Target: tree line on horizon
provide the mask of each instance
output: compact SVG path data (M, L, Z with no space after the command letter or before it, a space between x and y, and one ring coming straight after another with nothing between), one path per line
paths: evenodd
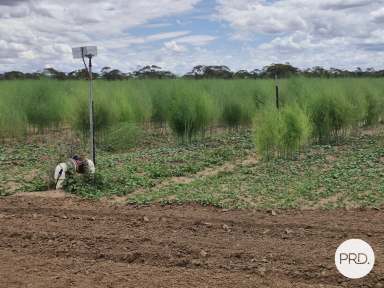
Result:
M376 70L373 68L368 68L364 70L358 67L354 71L334 68L328 69L318 66L312 68L302 69L295 67L288 63L283 64L273 64L266 66L261 69L256 69L251 71L245 70L233 71L228 67L224 65L200 65L196 66L189 72L184 75L179 76L156 65L149 65L132 72L125 73L119 70L108 67L103 67L99 73L93 73L93 79L116 80L141 79L174 79L178 78L191 79L265 79L278 77L279 78L288 78L294 76L298 76L322 78L355 77L384 77L384 70ZM0 74L0 80L46 79L67 80L80 80L89 78L86 69L76 70L68 73L57 70L53 68L47 68L40 72L28 73L24 73L20 71L11 71Z

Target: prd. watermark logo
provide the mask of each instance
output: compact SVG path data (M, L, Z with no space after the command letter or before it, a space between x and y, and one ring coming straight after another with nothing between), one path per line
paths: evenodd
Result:
M344 242L339 246L336 252L335 257L335 263L338 270L341 274L348 278L353 279L357 279L362 278L368 275L374 267L375 259L374 251L370 245L364 241L359 239L352 239Z

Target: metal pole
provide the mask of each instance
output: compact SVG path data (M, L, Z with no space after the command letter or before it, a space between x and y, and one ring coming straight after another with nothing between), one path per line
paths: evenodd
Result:
M92 58L90 55L89 60L89 110L90 130L90 150L92 159L95 165L96 165L95 137L94 120L94 111L93 90L93 85L92 64Z
M276 107L278 110L280 105L279 102L279 88L278 83L277 72L275 75L275 82L276 98Z

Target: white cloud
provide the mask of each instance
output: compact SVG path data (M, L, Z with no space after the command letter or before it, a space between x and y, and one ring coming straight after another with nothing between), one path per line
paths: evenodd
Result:
M172 40L173 41L166 42L164 43L164 47L167 49L177 53L182 53L187 51L187 48L184 46L177 43L176 41Z
M48 63L56 68L67 71L79 68L79 62L72 59L71 47L90 44L99 46L99 54L95 61L96 68L111 66L126 71L135 69L137 65L155 64L179 72L185 72L198 64L225 64L235 69L244 68L252 69L275 62L289 62L300 67L306 67L315 65L328 66L337 66L348 68L372 66L382 68L383 64L384 38L384 0L216 0L215 15L206 16L213 13L210 5L201 5L198 9L194 9L202 0L118 0L114 1L100 0L0 0L0 70L22 70L31 71L40 69ZM200 21L212 21L208 27L211 35L204 35Z
M357 65L370 66L382 66L384 62L378 63L377 58L383 53L378 51L384 47L384 29L382 25L384 21L384 0L289 0L279 1L257 0L217 0L216 14L215 18L228 23L232 29L233 39L248 40L248 50L254 58L261 62L276 62L289 61L293 64L305 66L318 65L331 65L352 68ZM253 41L265 38L269 39L257 45L252 45Z
M207 35L189 35L191 36L187 36L180 38L178 38L177 41L179 43L183 43L192 45L197 46L204 46L218 38L213 36Z
M383 24L384 22L384 7L378 10L373 11L371 14L372 18L373 16L373 21L380 24L380 23Z
M151 35L147 37L143 38L145 39L145 42L150 41L154 41L163 40L171 38L175 38L177 37L184 36L190 33L189 31L175 31L177 32L172 32L162 33Z
M130 29L146 24L150 21L159 18L182 14L191 10L201 0L164 0L150 1L122 0L116 1L90 0L64 0L22 0L16 1L0 0L0 23L1 47L0 58L1 70L18 69L34 70L48 62L60 69L68 70L75 69L71 54L71 47L80 45L91 44L99 45L107 55L112 55L120 61L126 58L123 53L116 55L111 49L128 49L133 45L143 45L147 43L175 38L189 35L190 31L178 31L154 34L147 36L134 36L129 33Z

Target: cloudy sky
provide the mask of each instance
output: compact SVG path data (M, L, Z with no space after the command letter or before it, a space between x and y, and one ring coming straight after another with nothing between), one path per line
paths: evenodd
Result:
M197 64L226 65L235 70L260 68L271 63L288 62L300 68L316 66L347 68L366 67L384 68L384 0L155 0L0 0L0 71L18 70L27 71L36 71L50 66L67 72L81 67L80 61L72 59L71 47L93 44L99 46L99 55L95 60L95 65L98 70L105 66L111 66L127 72L144 65L155 64L178 73L185 73Z

